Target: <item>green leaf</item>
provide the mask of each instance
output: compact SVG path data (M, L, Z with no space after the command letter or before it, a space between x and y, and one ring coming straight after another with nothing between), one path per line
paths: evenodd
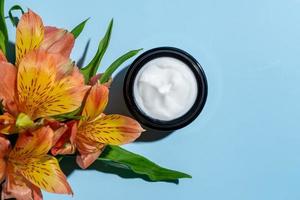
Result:
M65 114L61 114L63 115L54 116L53 118L57 120L58 121L65 122L63 121L72 120L79 120L83 117L79 116Z
M4 11L4 0L0 0L0 34L1 32L0 41L0 47L3 53L6 55L6 49L8 42L8 36L6 24L5 20Z
M75 39L80 35L84 28L86 24L86 22L91 18L88 18L82 22L74 28L74 29L70 32L74 35Z
M146 158L137 154L128 151L117 146L108 145L105 150L102 154L98 159L99 160L107 163L115 167L124 168L132 170L136 174L146 175L151 181L168 181L177 180L181 178L192 178L188 174L177 171L164 168L152 162Z
M113 18L110 22L105 35L98 45L98 49L94 57L87 66L81 69L81 71L84 76L86 83L90 80L90 78L96 75L98 69L101 61L106 51L109 44L112 30L113 24Z
M55 119L59 121L64 121L71 120L75 119L73 120L80 120L82 117L78 115L80 114L82 110L82 106L79 107L79 108L71 112L67 113L54 116L52 117Z
M6 49L5 39L6 41L5 37L1 31L0 32L0 48L3 52L5 55L6 51L5 53Z
M116 60L109 66L101 77L100 79L100 83L104 83L107 82L112 75L115 70L127 60L134 56L143 49L139 49L137 50L133 50L128 52L120 57Z
M19 10L23 15L24 13L24 11L20 5L16 5L12 6L9 10L9 17L13 25L14 26L16 27L19 21L19 18L14 16L13 17L12 11L16 11Z

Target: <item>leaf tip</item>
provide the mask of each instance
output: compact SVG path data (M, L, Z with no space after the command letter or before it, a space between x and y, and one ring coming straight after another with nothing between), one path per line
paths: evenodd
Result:
M192 178L192 176L188 174L185 174L185 177L182 178Z
M91 17L89 17L85 19L82 23L85 25L87 21L89 21Z
M114 19L112 17L109 23L109 30L113 30L112 29L114 23Z

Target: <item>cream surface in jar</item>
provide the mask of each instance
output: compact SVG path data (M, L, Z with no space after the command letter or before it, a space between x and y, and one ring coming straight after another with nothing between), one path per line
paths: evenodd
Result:
M170 57L159 57L147 62L138 73L135 79L133 93L136 104L146 115L152 118L164 121L168 121L176 119L182 116L188 112L194 104L197 97L197 90L198 92L197 82L195 76L187 64L178 59Z

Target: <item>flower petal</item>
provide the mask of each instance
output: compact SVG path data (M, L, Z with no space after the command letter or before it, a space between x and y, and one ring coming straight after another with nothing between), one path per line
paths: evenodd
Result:
M4 113L3 115L0 115L0 133L5 134L10 134L14 132L15 128L15 123L16 121L14 117L8 113Z
M77 128L77 122L75 121L71 121L67 123L66 122L67 129L54 144L54 145L51 150L52 155L56 155L60 154L63 155L70 154L74 154L76 150L74 144L74 140L76 136Z
M54 132L54 136L52 142L53 145L55 145L68 129L67 125L64 123L62 123L53 119L45 119L45 121L44 125L49 126L50 126L50 127Z
M79 70L75 67L66 59L57 54L51 54L42 50L38 50L27 54L22 60L19 66L17 81L17 86L20 111L27 114L29 116L34 120L38 118L62 114L74 111L80 106L83 99L88 88L83 83L83 77Z
M6 155L7 155L10 150L11 147L10 144L9 140L5 138L6 137L0 135L0 158L4 158L5 156Z
M2 61L7 62L6 56L4 54L1 50L0 48L0 63Z
M26 53L32 50L39 48L40 45L44 37L44 28L42 20L37 14L30 10L28 12L23 15L22 16L19 22L17 27L16 38L16 65L20 64L19 63Z
M138 138L143 130L139 123L131 118L119 115L106 115L108 116L101 117L91 122L84 123L78 128L77 137L84 137L91 141L107 144L118 145L129 143L133 141Z
M0 181L1 183L4 179L4 178L6 171L6 157L8 154L11 148L10 142L5 137L1 136L0 137Z
M1 61L0 62L0 100L3 100L3 105L6 110L8 109L8 105L13 104L15 97L16 79L17 71L15 67L11 64L7 62Z
M52 129L48 126L47 127L43 127L31 132L28 131L23 133L20 133L17 141L14 148L13 149L10 153L9 156L12 160L17 160L20 158L26 158L37 157L42 156L48 153L52 146L53 136L54 138L54 133Z
M6 162L2 157L0 160L0 182L2 183L5 178L6 168Z
M73 34L63 29L59 29L54 27L45 27L45 34L44 39L41 45L41 47L49 52L54 53L58 53L66 57L69 57L72 49L74 45L75 38L74 38Z
M67 182L66 178L59 166L58 161L53 157L46 154L52 146L52 142L54 133L48 125L47 127L43 127L31 133L27 132L20 134L18 139L14 148L9 155L9 159L10 163L14 166L15 170L26 178L30 182L38 187L50 192L65 194L72 194L72 190Z
M84 154L80 154L76 156L76 161L80 168L85 169L89 167L100 155L102 152L102 150L98 150L98 151L94 153Z
M95 84L91 89L86 99L82 114L84 122L85 121L89 121L93 120L101 114L104 110L108 102L108 97L109 91L107 87L103 85L99 84Z
M28 163L24 163L22 166L18 166L18 171L29 181L33 184L42 189L48 192L56 193L61 194L73 194L72 190L70 186L67 181L66 177L61 170L58 163L57 159L53 157L48 155L44 155L44 156L38 158L30 159Z
M98 158L105 148L106 145L101 143L87 140L87 138L79 136L77 136L76 139L76 146L79 153L76 158L76 161L79 166L83 169L85 169L88 167Z
M68 142L67 143L63 143L65 144L61 147L59 148L53 148L51 151L52 155L70 155L75 154L76 150L76 149L75 145L72 144Z
M2 186L2 190L1 199L9 199L14 198L20 200L42 200L42 194L40 189L33 185L25 179L19 174L14 174L13 172L9 172L5 182L4 182Z

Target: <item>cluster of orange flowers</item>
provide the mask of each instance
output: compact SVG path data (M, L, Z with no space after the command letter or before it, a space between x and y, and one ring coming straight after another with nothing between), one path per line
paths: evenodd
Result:
M0 50L0 97L3 107L3 113L0 117L0 182L2 182L2 199L14 198L21 199L42 199L41 189L50 192L62 194L72 194L72 190L59 166L58 160L53 156L60 154L77 154L76 161L81 168L86 168L97 159L107 144L120 145L134 141L143 130L135 120L121 115L105 115L103 112L107 104L109 91L107 84L101 84L95 81L86 86L82 73L69 58L75 40L73 34L65 30L43 25L41 18L30 10L21 17L17 27L16 38L16 60L15 65L8 62L4 55ZM80 110L78 120L58 121L53 116L69 113L76 110ZM17 139L14 143L9 139L12 134L17 134Z

